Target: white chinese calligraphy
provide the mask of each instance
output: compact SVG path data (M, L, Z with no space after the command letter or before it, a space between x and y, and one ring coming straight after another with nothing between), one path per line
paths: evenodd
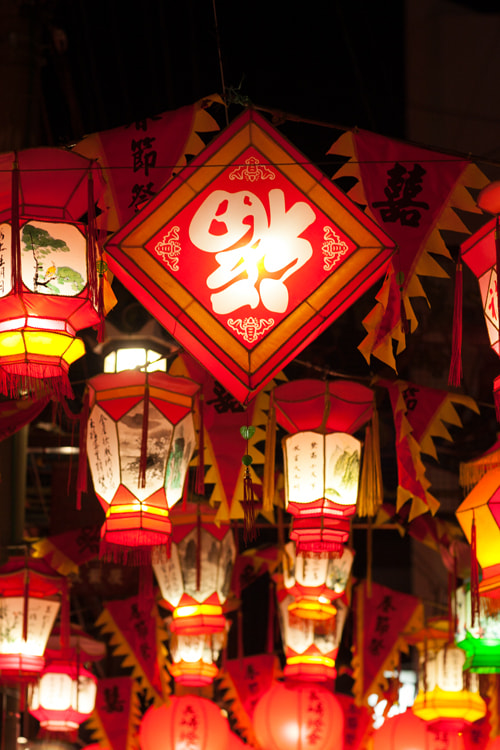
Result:
M207 288L216 290L210 297L214 313L227 314L247 305L254 309L261 303L267 310L277 313L285 313L289 303L289 293L285 282L311 258L313 250L310 242L300 236L314 221L316 217L312 207L300 200L287 209L283 190L273 189L268 192L269 216L263 201L251 192L246 190L233 193L222 190L216 190L208 196L193 216L189 229L189 236L192 243L204 252L214 253L219 267L207 277Z

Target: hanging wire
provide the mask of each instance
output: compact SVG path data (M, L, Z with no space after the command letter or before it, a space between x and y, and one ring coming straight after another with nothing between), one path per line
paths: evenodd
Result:
M212 0L213 11L214 19L214 27L215 31L220 73L223 99L225 103L225 112L226 126L230 125L229 124L228 111L226 97L226 89L224 71L222 59L221 47L219 30L217 17L216 6L216 0Z

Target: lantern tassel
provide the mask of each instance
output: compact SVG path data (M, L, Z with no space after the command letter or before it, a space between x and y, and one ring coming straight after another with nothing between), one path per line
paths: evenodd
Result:
M410 324L406 312L404 297L404 274L401 270L397 275L397 279L399 288L400 296L400 313L401 331L406 337L410 332Z
M16 152L13 164L11 186L11 211L12 233L12 285L15 295L19 295L22 290L21 244L20 240L19 193L19 169Z
M76 486L76 506L79 511L81 508L81 499L82 493L87 493L87 434L90 408L89 403L89 393L87 389L84 395L82 409L80 416L79 443L79 456L77 477Z
M357 505L357 512L360 517L367 516L374 516L383 503L383 490L382 473L380 451L380 444L378 411L374 402L373 408L371 425L366 426L363 461Z
M143 406L143 414L142 429L140 458L139 467L138 488L146 488L146 474L147 464L148 434L149 408L150 393L149 395L149 386L146 373L146 379Z
M500 250L500 217L497 213L495 227L495 241L496 263L497 282L496 286L497 296L497 317L500 313Z
M195 493L200 496L204 497L205 491L205 479L204 475L205 471L204 458L204 397L201 391L198 398L199 424L198 458L195 485Z
M476 533L475 516L473 515L471 530L471 628L475 628L476 619L479 628L480 622L479 586L479 569L477 557L477 546Z
M263 485L263 512L272 511L275 491L275 461L276 439L276 413L273 393L271 393L270 398L269 410L266 428L264 464Z
M245 468L243 484L243 503L242 501L244 516L244 538L245 544L256 539L255 510L255 500L252 480L249 467L247 465Z
M448 379L448 385L454 387L460 387L462 379L462 350L463 324L462 320L463 302L463 279L462 264L460 256L457 260L455 276L455 284L452 335L452 347L450 367Z

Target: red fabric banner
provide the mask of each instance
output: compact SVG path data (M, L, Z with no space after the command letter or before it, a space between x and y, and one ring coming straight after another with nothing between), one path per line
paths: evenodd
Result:
M364 706L357 706L353 697L339 693L335 693L336 697L339 701L342 707L344 715L344 750L360 750L368 746L366 744L368 738L373 732L371 710Z
M381 697L388 688L385 672L393 671L399 665L399 652L409 650L407 645L401 634L423 626L423 605L417 597L399 592L373 582L369 591L366 582L362 581L355 589L354 594L355 629L354 636L354 655L353 664L355 680L353 690L357 705L364 705L369 695L374 693Z
M7 401L0 403L0 441L4 440L38 417L49 402L49 397L38 399L30 398Z
M98 688L94 713L89 723L97 736L95 738L101 746L104 745L112 750L128 750L131 739L132 719L132 696L133 680L129 677L117 677L115 678L103 678L98 681Z

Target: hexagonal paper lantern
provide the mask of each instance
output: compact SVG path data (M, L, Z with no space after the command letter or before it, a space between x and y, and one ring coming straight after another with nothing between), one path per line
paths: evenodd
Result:
M194 398L200 386L187 378L173 377L161 372L146 373L128 370L120 373L98 375L88 381L89 413L86 447L95 491L107 516L101 532L101 551L105 554L150 559L152 547L164 545L168 541L171 525L167 512L182 496L187 469L195 447L196 437L193 416ZM144 472L141 479L141 463Z
M373 391L358 383L342 380L329 382L305 379L282 384L273 391L277 422L292 434L283 439L285 470L285 498L288 512L294 516L290 538L296 541L298 550L324 552L339 556L349 535L351 517L355 514L361 461L361 443L353 434L371 418L373 405Z
M463 586L456 591L457 630L455 637L457 646L465 652L466 657L465 668L474 673L485 674L500 674L500 613L499 600L481 596L479 602L479 618L472 627L472 602L470 588Z
M479 583L479 594L492 598L500 598L500 468L494 468L486 473L467 496L457 509L456 516L469 542L472 540L472 528L474 523L477 542L476 549L477 559L482 569L482 579Z
M21 556L12 558L0 568L0 683L5 684L35 681L45 666L44 650L61 605L61 597L67 593L66 579L51 568L42 560L35 560Z
M395 243L261 116L251 110L244 112L107 243L109 267L171 334L242 402L247 400L383 275Z
M289 542L285 547L282 557L283 565L283 583L286 590L294 598L289 609L300 617L315 619L327 619L336 613L332 601L340 597L344 593L349 578L354 556L351 549L344 547L341 557L332 558L320 553L312 553L296 552L294 542Z
M89 718L94 709L97 691L97 679L89 670L75 663L61 660L50 664L44 669L37 684L33 688L29 702L29 713L39 721L42 728L53 732L66 732L76 729Z
M66 150L54 148L39 148L3 155L0 160L0 392L16 397L25 392L49 392L57 396L72 394L68 378L69 365L85 353L84 343L76 337L76 331L98 324L103 317L98 290L98 254L92 217L94 199L88 185L95 185L96 198L105 185L94 162ZM82 224L80 219L86 213L88 217L87 225Z
M218 671L215 663L226 641L228 625L223 613L223 606L229 593L236 549L231 529L223 526L193 524L189 525L174 525L169 558L165 555L158 561L152 563L163 599L173 612L170 624L170 654L172 662L169 670L177 683L190 685L202 685L211 683Z
M284 668L285 677L301 680L318 682L335 679L336 675L335 663L348 610L347 605L340 599L335 602L334 613L327 619L318 619L304 618L297 615L290 607L293 602L293 597L278 593L279 610L282 638L285 649L286 664Z

